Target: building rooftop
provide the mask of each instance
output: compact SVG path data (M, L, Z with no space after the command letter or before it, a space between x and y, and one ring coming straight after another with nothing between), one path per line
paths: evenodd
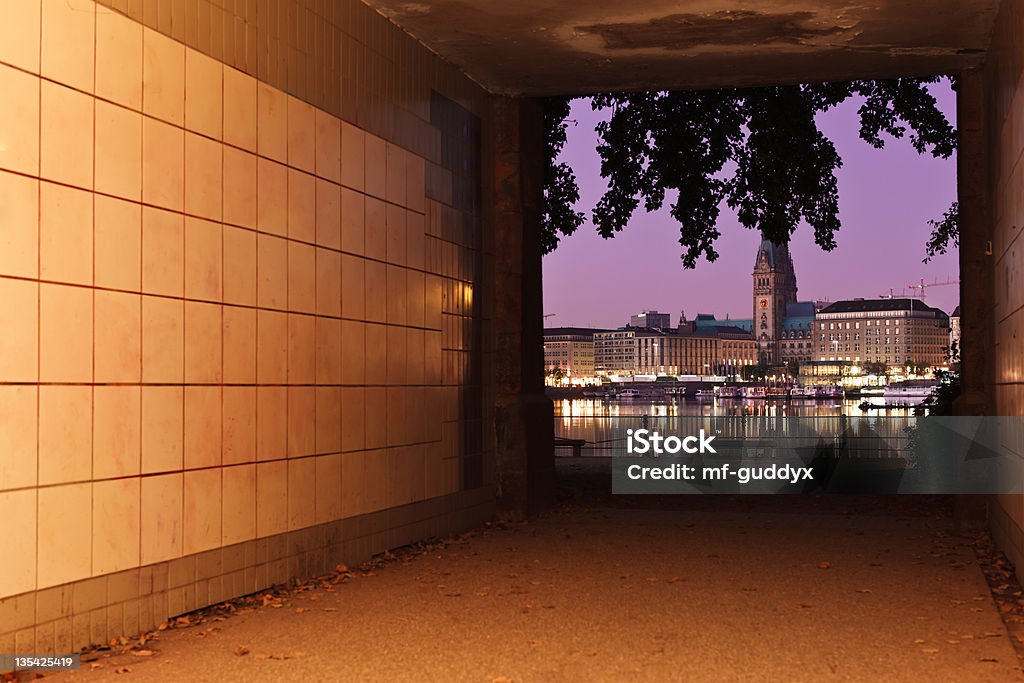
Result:
M592 335L596 333L610 331L605 329L576 327L558 327L556 328L545 328L543 332L545 337L554 336L581 335Z
M926 312L934 312L946 317L946 313L937 308L929 306L919 299L909 298L886 298L882 299L857 299L838 301L831 304L819 312L823 314L898 311L908 310Z

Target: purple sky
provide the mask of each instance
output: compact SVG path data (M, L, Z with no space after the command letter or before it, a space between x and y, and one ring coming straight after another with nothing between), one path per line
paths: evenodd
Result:
M828 254L814 244L812 230L803 224L790 242L801 300L875 298L894 289L897 294L923 277L926 282L958 278L959 269L956 249L923 265L924 248L930 229L926 221L940 217L956 197L956 162L918 154L907 140L889 141L883 150L876 150L858 138L857 102L852 100L819 117L819 128L834 142L845 164L838 172L842 228L837 234L838 247ZM677 225L666 209L648 214L639 209L626 229L611 241L600 238L589 221L544 259L544 296L547 327L575 325L613 328L627 323L631 313L646 308L671 313L674 325L682 308L690 318L700 311L743 318L751 317L751 275L760 234L740 226L731 210L724 206L719 221L718 259L715 263L699 262L695 271L682 269ZM581 192L580 209L588 215L607 186L599 173L594 126L601 118L586 101L575 101L572 115L579 125L570 128L563 156L575 169ZM929 288L925 301L948 312L959 302L957 285ZM933 90L948 118L954 120L956 95L944 84Z

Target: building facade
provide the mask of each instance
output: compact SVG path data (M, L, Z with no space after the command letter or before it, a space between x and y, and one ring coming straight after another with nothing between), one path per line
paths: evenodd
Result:
M595 374L600 376L617 375L629 375L638 374L637 366L638 354L636 332L633 328L627 327L616 330L594 333L594 368Z
M681 324L678 328L671 330L638 330L635 334L637 354L636 374L655 375L687 375L738 374L743 366L754 365L757 361L757 351L755 341L745 330L733 326L721 325L699 329L691 322Z
M834 302L817 313L815 326L816 337L815 361L846 361L856 363L879 363L889 367L944 367L948 365L950 323L948 314L917 299L907 298L873 300L857 299Z
M585 328L566 327L562 328L548 328L544 330L544 351L545 373L560 369L569 377L589 378L594 376L595 368L594 337L595 333L604 331Z
M633 328L640 328L668 330L671 326L670 314L651 310L646 310L631 316L629 326Z

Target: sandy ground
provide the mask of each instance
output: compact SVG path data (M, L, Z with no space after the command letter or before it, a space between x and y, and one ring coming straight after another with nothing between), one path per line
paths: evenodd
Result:
M621 498L606 496L607 479L599 463L561 462L561 507L530 523L484 529L416 556L409 556L331 587L307 590L223 620L206 619L194 627L168 630L146 645L152 655L100 657L96 669L46 675L46 680L89 683L143 681L557 681L1021 681L1019 663L968 541L953 535L947 500L898 497Z

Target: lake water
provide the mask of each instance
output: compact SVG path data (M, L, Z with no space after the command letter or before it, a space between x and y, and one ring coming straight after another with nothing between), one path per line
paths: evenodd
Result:
M749 436L748 429L763 430L768 423L773 431L787 431L787 418L834 418L837 430L843 417L859 418L851 421L865 427L866 423L880 423L891 417L905 418L913 416L913 408L885 408L863 411L858 407L866 399L852 399L821 401L790 401L782 399L697 401L693 399L611 399L562 399L554 401L555 437L583 439L587 442L584 455L611 455L612 444L622 440L622 430L628 427L638 428L643 425L645 415L651 429L669 429L679 424L675 418L755 418L748 421L726 419L721 421L729 431L740 430L745 432L735 436ZM873 397L867 401L879 405L884 403L882 397ZM891 423L906 424L901 419ZM810 422L795 420L791 424ZM828 423L828 419L814 422Z

